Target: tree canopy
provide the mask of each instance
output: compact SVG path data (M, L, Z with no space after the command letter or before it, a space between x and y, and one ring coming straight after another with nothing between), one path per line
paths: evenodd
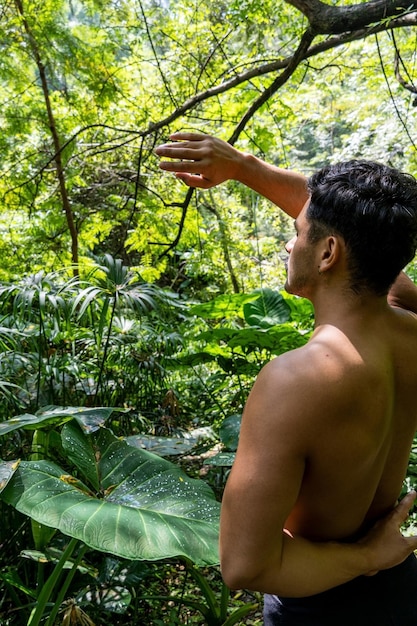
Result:
M7 279L25 272L71 266L76 274L90 266L92 257L108 252L139 268L145 278L172 285L189 284L238 291L276 275L280 242L285 235L285 223L266 202L232 183L210 192L195 192L159 171L153 149L177 129L212 133L277 164L309 172L326 161L357 156L379 159L413 172L415 168L415 44L417 12L412 5L384 0L364 2L325 3L318 0L289 0L278 5L270 0L194 1L149 0L113 2L97 0L16 0L1 3L0 99L2 111L0 186L3 265L0 278Z

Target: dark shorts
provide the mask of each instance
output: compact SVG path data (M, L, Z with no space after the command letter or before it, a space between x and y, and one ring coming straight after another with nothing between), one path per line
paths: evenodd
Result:
M362 576L328 591L307 598L284 598L265 594L264 613L264 626L417 626L417 561L413 554L401 564L391 569L382 571L371 577Z

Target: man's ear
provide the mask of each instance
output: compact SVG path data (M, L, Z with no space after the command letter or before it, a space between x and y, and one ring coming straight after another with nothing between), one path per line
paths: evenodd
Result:
M323 238L320 250L319 264L318 268L320 273L326 272L331 269L340 261L345 249L344 241L338 235L331 235Z

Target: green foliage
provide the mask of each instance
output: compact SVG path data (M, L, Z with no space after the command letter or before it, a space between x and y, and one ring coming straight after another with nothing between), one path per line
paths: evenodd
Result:
M308 338L312 323L311 310L307 308L310 320L304 318L305 309L299 309L297 304L290 305L290 301L278 292L268 289L261 289L247 295L221 295L206 303L191 308L192 313L207 319L209 327L196 335L195 340L184 353L176 359L180 365L202 371L200 377L205 380L205 390L200 391L200 398L204 398L209 386L212 386L211 399L212 407L216 413L215 423L219 424L219 417L228 417L231 408L242 410L250 387L260 368L272 358L290 349L304 345ZM212 372L216 363L218 372L211 378L206 372Z
M226 449L233 451L237 450L240 429L241 419L241 415L231 415L223 421L220 427L219 432L220 438Z
M204 482L189 478L177 467L147 451L134 448L114 437L109 430L103 427L86 436L80 428L69 422L62 428L60 445L67 461L64 468L49 460L21 461L0 496L19 510L41 524L53 527L95 549L129 559L152 560L177 556L186 556L198 564L214 564L218 562L217 547L217 525L219 508Z
M107 4L90 0L48 2L23 3L22 16L13 2L4 7L1 26L0 97L2 108L0 249L3 260L0 279L10 281L22 274L53 271L57 266L70 265L72 255L68 213L74 220L81 269L89 268L91 255L112 254L129 267L136 266L147 281L159 280L204 298L219 291L251 291L261 283L280 288L284 271L277 248L283 243L288 224L283 223L274 207L234 183L206 192L195 192L187 205L185 186L158 170L153 148L175 130L201 130L227 139L255 101L281 71L272 67L292 54L307 22L300 11L284 1L278 12L269 0L199 2L198 12L191 3L129 2ZM415 170L413 98L396 80L391 61L395 49L401 56L401 71L411 84L416 51L413 36L406 28L324 52L305 62L266 105L254 113L237 145L279 165L291 166L306 173L328 161L360 155L387 161L403 169ZM62 164L62 176L58 182L57 147ZM63 188L68 196L69 204L63 211ZM52 138L51 119L57 134Z
M42 454L60 459L60 465L48 458L0 464L1 488L0 498L40 524L58 530L73 538L61 555L45 584L38 591L27 589L10 579L10 583L37 601L27 623L31 626L37 626L47 614L47 625L52 626L58 611L87 547L127 559L152 561L176 556L198 564L217 564L217 558L219 505L208 487L203 481L190 478L176 466L144 450L133 447L113 435L103 424L113 410L98 408L91 410L57 408L42 411L39 416L22 415L2 424L2 435L21 428L55 430L59 425L59 435ZM63 569L77 547L79 541L84 547L72 565L60 592L57 587ZM57 594L52 613L46 608L53 593Z
M0 288L0 305L3 315L4 333L9 335L3 343L1 373L4 380L3 390L8 403L3 405L3 419L17 408L33 411L45 404L117 404L118 400L131 406L141 404L146 406L145 393L151 385L164 388L164 353L173 349L179 340L172 331L172 321L179 315L180 307L176 305L176 298L167 291L145 283L138 274L129 269L118 260L106 255L91 271L85 280L77 278L67 278L65 274L39 272L13 284L3 284ZM9 394L9 385L20 390L17 395ZM159 313L154 323L149 320L157 309ZM138 396L143 398L143 402L138 402Z
M270 289L263 289L259 290L260 295L255 301L246 303L243 308L245 319L250 326L258 326L262 328L268 328L286 322L290 319L290 308L283 297L278 293Z

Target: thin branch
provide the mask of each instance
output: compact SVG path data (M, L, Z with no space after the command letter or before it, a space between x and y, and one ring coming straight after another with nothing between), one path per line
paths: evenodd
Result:
M228 269L234 293L240 293L240 288L236 274L234 270L228 245L227 228L224 221L219 212L216 208L213 196L212 190L209 190L209 194L211 199L212 205L205 203L202 205L215 216L218 224L222 249L226 265Z
M414 94L417 94L417 87L413 84L408 82L402 77L400 69L400 64L403 69L409 80L412 80L409 74L400 54L394 34L392 38L394 46L395 52L394 65L395 75L398 81L402 87Z
M152 50L158 69L160 75L166 90L173 105L177 107L177 104L170 88L169 82L166 78L161 67L158 55L155 49L150 31L143 6L141 0L139 0L139 5L143 21L145 25L148 40Z
M186 196L182 205L182 213L179 225L177 234L175 238L172 242L167 245L166 249L159 255L158 259L160 260L169 254L169 252L177 246L181 238L189 205L193 196L195 189L190 187L187 192Z
M218 50L219 49L223 57L228 61L228 59L223 50L223 43L234 31L230 29L221 39L220 42L217 38L214 32L211 33L214 39L216 45L213 48L203 63L196 81L196 91L203 74L210 61Z
M392 102L398 118L404 129L409 139L412 146L416 149L417 147L399 110L390 86L383 61L378 39L377 35L375 35L378 53L379 58L382 71L390 96Z
M314 37L314 33L308 28L303 35L298 48L285 69L257 99L249 108L235 129L229 141L232 146L235 143L248 122L254 115L259 108L269 100L269 99L291 76L299 64L305 57L305 55Z

